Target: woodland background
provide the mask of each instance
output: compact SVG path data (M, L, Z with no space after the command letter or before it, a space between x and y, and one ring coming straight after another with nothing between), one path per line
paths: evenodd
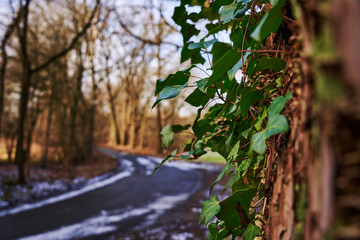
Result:
M150 1L126 3L119 1L28 1L0 2L7 10L1 13L0 111L1 159L17 166L17 183L26 183L26 170L34 163L44 167L54 164L61 166L62 171L71 175L76 165L95 160L91 157L95 143L108 143L128 149L146 149L146 152L162 153L160 130L168 123L191 123L194 116L183 102L184 97L161 103L151 111L151 106L154 101L155 81L189 65L179 65L181 42L178 38L178 28L171 20L168 13L172 1ZM282 12L287 19L278 32L295 38L288 42L276 42L278 38L271 35L261 47L273 51L285 50L291 53L284 59L293 72L286 80L287 88L291 90L293 97L283 113L289 121L290 132L286 135L274 136L268 139L267 166L267 176L264 191L268 200L266 204L265 239L323 239L328 236L337 239L358 239L360 235L359 177L360 161L360 127L360 74L359 70L360 54L359 1L345 0L322 1L316 0L283 1ZM193 1L206 7L214 1ZM275 5L280 1L265 1L270 10L270 2ZM235 1L250 3L254 1Z
M181 99L160 105L152 111L150 105L154 102L155 80L163 77L179 68L179 33L170 18L174 7L172 1L135 1L131 4L120 1L62 1L23 1L21 6L15 1L1 1L4 10L1 16L1 54L2 58L0 76L0 156L3 161L17 164L19 173L18 182L26 182L26 169L33 161L44 167L50 163L61 164L63 171L71 173L73 166L82 163L92 161L92 150L96 143L103 143L153 154L162 153L160 133L166 122L188 121L190 114L184 109L180 111L184 104Z

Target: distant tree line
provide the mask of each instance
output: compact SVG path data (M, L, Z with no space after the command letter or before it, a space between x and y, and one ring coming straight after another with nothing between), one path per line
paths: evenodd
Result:
M176 111L179 100L174 100L169 105L159 106L156 111L150 112L150 107L152 103L155 80L165 76L174 69L171 63L177 61L179 45L166 39L178 32L164 16L164 6L160 3L155 4L151 1L144 1L144 5L139 6L125 5L119 6L117 1L73 1L69 0L49 1L24 0L17 3L10 1L9 6L11 10L2 20L4 26L1 30L0 93L0 134L5 145L9 163L13 161L18 165L18 183L26 182L25 167L30 163L32 142L41 145L41 163L43 167L55 158L62 164L64 171L70 171L73 165L90 159L95 140L104 141L132 148L153 148L162 151L161 140L159 133L164 126L164 122L178 118Z

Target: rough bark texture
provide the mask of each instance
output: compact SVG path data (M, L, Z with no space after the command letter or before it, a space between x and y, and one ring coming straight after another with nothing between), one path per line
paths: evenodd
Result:
M360 192L359 188L360 180L360 107L360 76L359 72L360 56L360 29L356 26L360 21L360 2L348 0L323 1L309 0L290 3L302 13L298 21L299 37L294 47L300 54L293 57L294 61L288 61L291 78L288 81L294 96L285 113L290 121L291 132L287 135L287 145L281 144L280 137L273 143L278 152L279 157L271 150L269 160L269 174L267 188L269 199L268 219L265 229L265 239L306 239L310 240L325 239L360 239ZM334 48L325 49L333 43Z

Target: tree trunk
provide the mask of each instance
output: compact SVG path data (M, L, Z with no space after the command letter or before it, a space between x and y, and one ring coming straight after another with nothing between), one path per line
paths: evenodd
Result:
M26 141L26 148L24 152L25 152L25 164L27 167L26 176L30 177L30 163L31 157L30 159L31 151L32 139L34 130L37 122L38 116L39 115L37 107L32 111L35 111L35 115L31 121L29 128L27 132Z
M7 152L8 156L8 160L7 160L9 164L12 162L12 149L9 149Z
M118 145L120 144L120 136L119 129L117 121L117 116L116 114L114 100L112 100L108 103L110 104L111 113L111 117L114 128L115 138L117 146Z
M63 169L68 172L70 171L70 166L75 156L76 136L76 122L78 110L78 103L80 99L81 94L82 78L84 69L83 62L81 54L81 45L79 45L77 49L78 66L75 86L75 92L73 93L73 97L71 105L70 114L69 137L67 143L66 151L65 153L66 155L63 164Z
M45 140L43 152L41 160L41 163L42 167L45 167L46 163L47 163L49 146L50 145L49 140L50 142L50 136L52 120L53 110L53 103L52 96L50 99L48 112L46 128L45 136Z
M18 183L24 183L26 182L24 170L25 157L24 148L23 150L24 139L25 123L27 116L28 102L30 85L31 83L31 75L32 75L28 68L28 66L26 66L23 70L26 74L25 73L25 78L22 83L20 100L19 113L18 137L17 140L15 157L15 161L18 165Z
M106 85L108 97L108 102L110 107L112 124L113 124L114 127L115 139L117 145L120 145L121 141L120 140L120 135L118 123L117 119L117 115L116 111L115 102L117 95L112 92L112 89L109 76L109 71L108 62L109 58L110 57L106 56L106 65L105 63L106 69Z
M4 101L5 83L5 76L7 64L7 55L5 47L6 42L4 41L3 40L1 47L2 59L2 63L0 71L0 137L2 133L2 118L4 106Z
M2 133L2 121L4 108L4 104L5 84L5 78L8 58L7 57L6 47L7 43L11 36L13 32L19 23L21 19L22 15L22 8L20 8L18 12L16 17L14 18L12 22L7 28L3 38L1 42L1 45L0 50L1 48L2 61L0 71L0 137Z
M271 195L268 199L270 203L266 228L266 239L302 239L309 240L332 239L359 239L360 217L359 204L354 202L360 197L358 185L360 181L359 173L354 169L360 169L360 152L358 148L360 144L360 132L356 126L360 125L358 104L360 100L360 75L358 69L360 52L358 45L360 38L360 30L354 26L360 21L360 3L356 1L344 1L336 0L326 4L332 5L332 11L321 11L320 3L316 0L305 1L292 2L301 14L299 21L301 40L301 56L298 63L299 69L295 71L289 87L295 95L286 113L291 120L290 125L291 131L287 140L288 144L282 147L275 141L275 149L280 149L278 159L271 153L269 172L269 182L265 191ZM291 64L297 57L292 55L290 59ZM323 48L326 44L333 47L329 49ZM322 57L325 52L327 57Z
M22 61L22 68L23 78L21 84L21 88L19 108L19 122L17 143L16 146L15 161L18 165L18 183L22 184L26 182L24 170L24 166L25 156L23 147L24 141L25 121L26 123L28 105L28 101L32 75L27 49L27 40L28 16L29 10L30 0L26 0L24 8L24 13L22 30L18 25L18 36L21 47Z
M95 66L94 62L95 48L95 42L98 36L97 31L95 28L91 28L91 33L90 31L91 38L88 44L87 45L88 49L88 54L90 58L90 72L92 84L91 95L91 103L89 115L89 122L88 135L86 141L85 139L86 144L85 149L85 157L86 159L92 156L92 151L94 138L95 120L96 109L97 95L97 84L95 76Z

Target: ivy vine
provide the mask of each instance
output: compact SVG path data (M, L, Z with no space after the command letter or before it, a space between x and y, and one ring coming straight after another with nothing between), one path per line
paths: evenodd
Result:
M174 10L173 19L180 27L184 46L181 53L181 63L190 59L192 66L182 71L177 72L157 81L155 94L157 99L153 107L163 100L177 97L182 90L188 87L192 69L208 61L211 72L208 77L195 81L195 90L184 100L198 109L196 119L192 125L167 125L161 132L164 148L169 147L173 142L174 134L190 131L195 135L191 142L174 151L162 161L161 165L175 158L195 159L206 153L209 149L222 155L226 160L226 164L211 188L225 176L230 176L231 195L220 202L216 194L202 204L202 211L199 221L199 225L203 220L209 229L209 239L217 240L232 236L232 240L241 235L246 239L252 239L261 234L262 226L257 220L261 213L255 209L264 204L264 187L267 168L267 144L271 137L288 131L288 120L281 113L291 96L284 83L283 79L287 72L286 62L280 56L283 51L267 47L266 40L275 36L283 21L282 10L286 0L181 0L181 4ZM197 39L200 32L195 25L200 22L206 22L207 35L195 42L191 39ZM228 34L231 43L220 41L220 34ZM198 12L188 12L189 7L195 7L202 10ZM241 79L236 79L235 75L240 70L242 74Z

